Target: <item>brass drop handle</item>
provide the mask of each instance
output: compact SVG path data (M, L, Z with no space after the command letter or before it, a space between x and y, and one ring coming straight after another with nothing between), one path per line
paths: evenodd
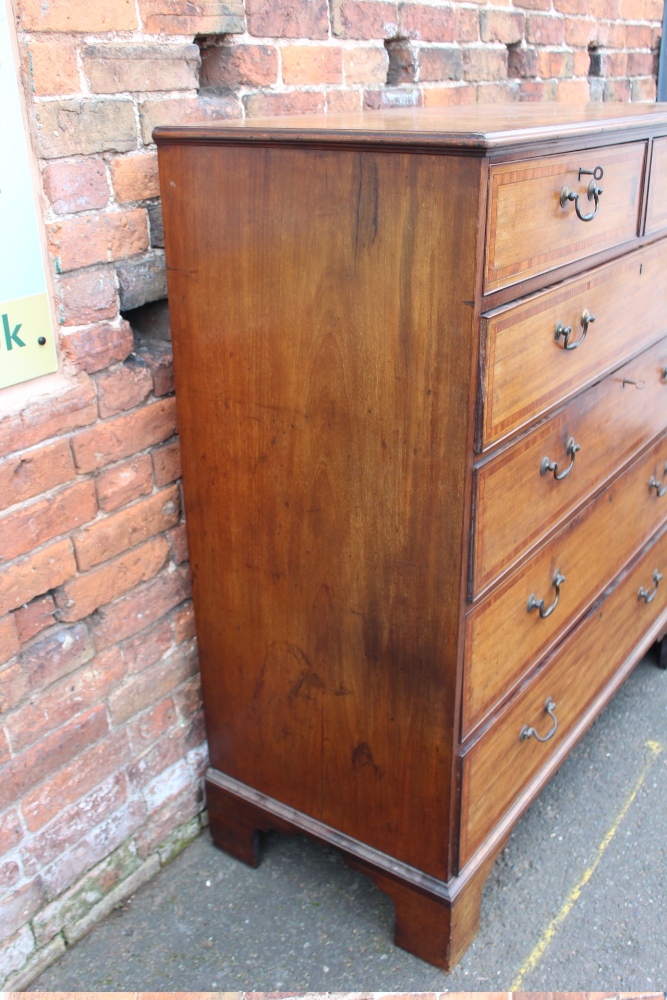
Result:
M555 329L555 339L558 343L561 337L564 337L563 348L566 350L573 350L582 344L586 337L590 324L595 322L595 316L589 312L586 307L582 313L581 318L582 334L580 338L574 342L570 342L570 337L572 333L572 326L565 327L562 323L558 323Z
M549 732L544 737L540 736L536 730L532 727L524 726L520 732L519 738L522 742L534 736L539 742L544 743L551 739L555 735L558 726L558 722L555 714L556 704L551 697L548 697L543 710L550 716L553 721L553 725Z
M594 210L588 214L582 214L579 203L579 194L575 192L570 192L567 186L563 186L560 195L560 203L563 208L567 207L568 201L573 201L575 205L575 210L578 217L581 221L588 222L595 218L598 212L600 196L603 192L596 182L603 177L603 169L600 165L593 170L579 169L578 179L581 180L582 175L592 175L592 178L588 186L587 195L589 201L594 201L595 205Z
M644 587L640 587L638 593L638 600L644 600L646 604L650 604L655 599L658 589L659 584L663 577L661 573L656 569L653 575L652 580L655 585L653 590L651 591Z
M570 465L562 472L558 473L558 463L550 461L548 455L543 459L540 466L540 473L542 477L548 472L553 472L554 480L560 481L566 478L572 469L574 465L576 454L581 449L580 445L576 443L573 437L569 438L566 449L566 454L571 456Z
M561 574L560 570L556 570L552 583L556 591L556 595L551 605L546 610L544 606L544 599L537 600L535 593L530 596L527 607L528 612L537 609L541 619L546 618L553 613L558 603L560 595L560 587L566 580L565 576Z
M664 485L660 482L656 480L652 475L649 484L649 491L655 489L658 498L661 498L667 494L667 478ZM664 468L664 475L667 477L667 462Z

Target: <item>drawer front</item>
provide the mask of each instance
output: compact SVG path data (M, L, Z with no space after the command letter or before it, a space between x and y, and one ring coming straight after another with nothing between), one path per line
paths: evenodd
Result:
M653 146L651 170L649 186L646 226L645 234L652 234L667 227L667 136L655 140Z
M485 279L485 291L489 292L600 251L636 237L639 232L641 197L647 146L645 141L508 164L494 165L490 168ZM603 171L597 185L602 189L596 214L590 221L583 221L577 215L588 216L595 211L595 200L589 200L588 189L591 182L596 183L590 173L580 175L580 170ZM561 205L561 194L564 188L578 195L578 201L567 200Z
M468 733L550 649L637 551L667 519L667 489L662 497L649 485L652 479L663 487L667 484L667 435L645 452L603 492L581 510L534 555L520 566L508 579L469 612L466 618L463 699L463 732ZM545 618L537 608L529 609L531 595L544 602L543 613L555 606ZM566 578L560 586L554 583L558 571Z
M663 287L667 264L667 241L662 241L593 271L585 277L565 282L551 290L531 297L516 305L495 310L482 318L483 367L482 374L482 446L487 447L503 439L570 397L582 387L596 381L652 343L667 330L667 318L662 295L655 292ZM556 339L558 327L572 328L567 350L563 334ZM586 315L595 317L594 321L585 322Z
M663 340L588 390L509 448L475 470L475 516L471 595L478 595L613 475L618 468L667 427L667 338Z
M596 606L558 648L554 655L520 695L463 758L460 866L468 860L527 785L545 765L597 695L642 642L643 638L653 626L659 634L663 622L667 623L667 536L666 532L630 569L607 597ZM558 727L553 737L543 744L533 737L521 741L520 734L524 726L532 727L544 738L553 726L552 719L544 710L548 698L554 702ZM664 578L657 587L654 580L656 570ZM644 589L649 602L639 597L640 588Z

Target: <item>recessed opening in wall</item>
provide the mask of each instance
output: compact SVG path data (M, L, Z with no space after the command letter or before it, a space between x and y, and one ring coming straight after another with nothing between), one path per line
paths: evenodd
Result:
M588 75L591 77L603 77L602 58L602 53L596 45L589 45L588 49L590 62Z
M121 315L130 323L134 337L135 345L139 345L147 341L171 342L171 333L168 300L163 299L158 301L148 303L134 309L122 311Z
M386 84L392 86L416 82L418 75L418 64L416 54L408 38L399 38L386 39L384 43L389 58L387 71Z
M199 92L203 94L219 94L230 90L228 75L225 70L229 57L231 36L226 34L214 34L210 35L195 36L194 42L199 47L201 60Z

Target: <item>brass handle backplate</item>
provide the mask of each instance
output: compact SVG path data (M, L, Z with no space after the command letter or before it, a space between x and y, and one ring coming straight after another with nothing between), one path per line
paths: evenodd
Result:
M649 491L655 489L658 498L661 498L667 494L667 462L664 468L665 484L655 479L652 475L649 484Z
M581 221L588 222L593 220L598 213L599 205L599 198L603 192L596 182L602 178L603 174L603 169L600 165L593 170L589 170L582 168L579 169L578 179L581 180L581 175L592 175L592 178L588 186L587 193L588 200L594 202L595 206L593 211L587 214L583 214L580 208L579 200L580 196L577 192L569 191L568 186L563 186L560 195L560 203L563 208L567 207L567 203L572 200L575 205L575 210L578 217Z
M561 574L560 570L556 570L552 583L556 591L556 595L551 605L545 609L544 604L544 599L537 600L536 595L532 594L529 599L527 607L528 612L538 609L540 618L546 618L553 613L558 603L560 595L560 587L566 580L565 576Z
M557 730L558 722L555 714L556 704L550 696L546 702L543 710L550 716L553 721L553 725L549 732L544 737L540 736L533 727L524 726L520 732L519 738L522 742L534 736L541 743L547 742L554 736Z
M556 342L560 342L560 338L563 337L563 348L566 350L573 350L582 344L586 337L590 324L595 322L595 317L586 307L582 313L580 322L583 330L581 337L577 340L573 342L569 341L573 330L571 326L565 326L561 323L557 324L554 335Z
M543 476L552 471L555 480L560 481L566 478L572 469L574 465L576 454L580 450L581 446L575 442L574 438L570 437L567 444L566 453L571 458L569 466L562 472L558 472L558 462L551 462L548 456L543 459L540 466L540 474Z
M653 590L649 592L648 588L640 587L638 593L638 600L644 600L646 604L650 604L655 599L658 589L659 584L663 577L661 573L656 569L653 575L652 579L655 586Z

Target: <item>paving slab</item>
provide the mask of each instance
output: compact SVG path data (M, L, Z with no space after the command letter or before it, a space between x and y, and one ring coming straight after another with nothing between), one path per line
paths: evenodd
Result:
M667 672L660 670L653 650L641 663L518 824L485 885L479 935L454 971L445 974L393 945L393 904L367 879L348 868L335 851L301 838L266 837L261 867L253 871L215 848L206 832L145 887L113 913L34 982L30 991L398 991L665 991L667 987Z

